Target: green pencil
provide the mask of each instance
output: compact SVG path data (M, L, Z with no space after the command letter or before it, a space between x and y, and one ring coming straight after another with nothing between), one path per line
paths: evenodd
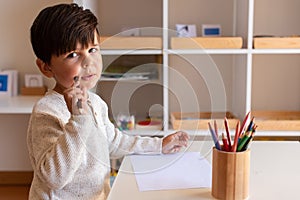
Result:
M246 132L248 133L244 135L238 144L237 151L241 151L247 142L249 139L250 141L251 133L250 132Z

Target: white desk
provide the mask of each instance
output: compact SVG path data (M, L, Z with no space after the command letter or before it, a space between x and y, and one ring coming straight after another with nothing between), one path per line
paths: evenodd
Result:
M266 142L254 141L251 147L251 161L250 184L250 199L259 200L265 200L300 199L300 142ZM153 200L157 199L162 200L166 199L175 200L186 200L213 199L210 188L189 189L181 190L150 191L148 192L139 192L129 158L125 157L108 198L110 200L117 200L127 198L133 200ZM188 151L201 151L203 155L207 153L206 158L211 162L211 154L209 150L211 146L211 142L202 142L198 141L192 143Z

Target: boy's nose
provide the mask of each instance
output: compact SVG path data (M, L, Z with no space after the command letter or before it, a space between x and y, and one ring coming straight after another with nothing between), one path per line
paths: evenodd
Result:
M91 65L92 61L92 59L88 56L86 56L83 61L82 63L82 67L85 68L89 67Z

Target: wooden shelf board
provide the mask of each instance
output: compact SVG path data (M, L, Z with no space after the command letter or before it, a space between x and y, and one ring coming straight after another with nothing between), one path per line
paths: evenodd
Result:
M258 126L258 130L262 130L281 131L300 131L300 111L251 111L251 115L255 117L255 122Z
M241 37L195 37L191 38L179 37L175 37L171 38L171 49L241 49L242 47L243 41Z
M128 49L147 50L157 50L162 49L162 38L160 37L119 37L111 36L113 37L102 36L104 37L100 37L100 45L101 49Z
M300 48L300 37L262 37L260 38L254 38L253 42L254 44L254 48L257 49L291 49Z

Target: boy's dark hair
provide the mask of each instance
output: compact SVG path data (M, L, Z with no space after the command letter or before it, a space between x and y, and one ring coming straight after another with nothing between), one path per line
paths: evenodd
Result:
M38 15L32 25L30 30L31 34L31 42L34 52L39 59L48 64L50 64L51 56L54 55L58 56L71 51L75 50L78 43L86 48L90 42L94 42L95 30L99 36L99 33L97 27L98 22L96 17L90 10L81 8L76 4L61 4L43 9Z

